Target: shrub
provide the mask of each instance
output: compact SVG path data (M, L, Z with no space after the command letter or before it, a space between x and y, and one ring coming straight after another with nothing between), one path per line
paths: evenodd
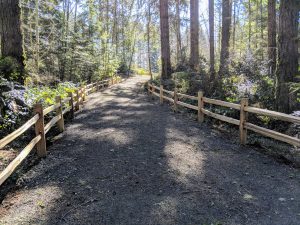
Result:
M20 66L18 62L15 58L11 57L5 57L1 59L0 60L0 77L2 77L8 80L17 80L20 78L21 74L21 70Z
M55 97L60 95L63 99L64 98L68 96L68 92L74 92L76 89L76 85L70 82L63 82L65 83L61 83L56 87L49 87L45 86L35 87L28 88L25 95L26 100L29 105L32 105L38 102L42 102L43 106L47 106L51 105L55 103Z

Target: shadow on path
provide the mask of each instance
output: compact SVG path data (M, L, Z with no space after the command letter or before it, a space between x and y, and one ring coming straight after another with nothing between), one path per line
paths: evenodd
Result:
M171 112L168 106L160 106L143 93L142 86L146 78L134 77L121 84L116 85L101 93L92 94L83 110L68 127L62 138L51 147L48 156L22 178L27 187L12 197L5 200L4 205L7 209L6 214L0 217L0 224L153 224L216 224L220 222L224 224L300 224L300 181L299 170L280 164L268 157L245 147L241 147L219 136L211 129Z

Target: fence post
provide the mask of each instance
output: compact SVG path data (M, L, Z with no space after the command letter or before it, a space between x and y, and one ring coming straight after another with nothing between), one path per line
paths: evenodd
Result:
M76 89L76 102L75 109L77 112L80 108L80 103L79 99L80 101L79 89Z
M178 100L177 89L176 87L174 90L174 109L176 113L178 110L178 103L177 105Z
M204 92L200 91L198 93L198 122L202 123L204 120L204 112L203 114L202 110L204 107L203 97L203 93Z
M82 89L82 101L84 102L86 99L86 85L84 85Z
M100 87L99 83L100 83L98 79L97 84L97 91L101 90L100 89Z
M38 114L39 114L39 118L35 125L35 130L36 136L41 135L41 139L40 140L36 145L37 149L37 153L39 157L45 157L47 153L46 148L46 142L44 126L44 120L43 109L42 104L39 103L34 106L34 112Z
M149 96L151 93L151 88L150 90L151 87L149 82L147 82L148 92Z
M80 97L81 99L80 104L83 105L83 97L84 99L83 95L84 97L83 88L81 88L80 91Z
M163 85L160 85L160 104L163 104Z
M68 95L70 98L70 99L69 103L71 108L70 109L70 115L71 119L74 119L74 106L73 101L74 103L73 97L73 93L71 92L69 92Z
M248 106L248 98L242 98L241 101L240 118L239 132L240 134L240 142L243 146L244 145L246 144L247 136L247 129L245 129L245 124L247 120L248 113L243 109Z
M63 112L62 107L61 96L56 96L55 100L57 101L55 102L60 104L60 108L59 106L56 110L56 116L60 116L60 118L57 123L58 128L60 132L63 132L64 130L64 120L62 110Z

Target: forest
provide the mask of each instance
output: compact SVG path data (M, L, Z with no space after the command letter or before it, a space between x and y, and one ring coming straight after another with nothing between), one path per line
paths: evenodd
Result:
M119 75L126 76L131 74L150 75L154 82L163 84L172 89L176 86L181 92L194 94L201 89L209 96L232 102L238 102L242 96L248 96L254 105L286 113L298 114L300 97L299 70L299 0L291 0L154 0L48 0L0 0L1 37L0 73L1 79L0 92L1 126L8 124L13 125L15 120L26 113L26 108L41 99L52 104L55 94L74 89L76 85ZM12 83L20 91L12 91ZM17 105L11 99L16 99Z
M300 31L299 24L300 0L0 0L0 225L41 224L45 225L62 224L114 224L134 225L149 224L250 225L263 224L267 225L300 224L300 82L299 49Z

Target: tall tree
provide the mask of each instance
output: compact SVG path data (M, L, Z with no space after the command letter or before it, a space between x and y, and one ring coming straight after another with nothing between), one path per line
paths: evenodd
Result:
M277 55L276 44L276 0L268 0L268 52L269 70L269 74L274 75L276 67L276 59Z
M24 62L23 41L21 29L21 11L19 5L19 0L0 0L0 21L1 43L1 55L4 57L10 56L14 58L18 61L22 74L24 70Z
M214 36L214 0L209 0L209 36L210 54L210 80L213 81L215 80L215 59Z
M293 110L295 106L296 100L294 96L290 94L290 82L294 82L295 78L298 73L298 56L299 58L298 49L298 27L299 11L300 5L299 1L291 0L281 0L280 3L279 16L278 39L278 65L276 73L277 80L276 81L276 96L277 110L282 112L289 113Z
M171 67L170 52L169 31L169 24L168 5L168 0L160 0L160 6L159 4L160 14L160 21L161 41L161 61L162 67L161 78L162 80L167 79L170 77L172 71Z
M229 50L230 42L229 44L230 38L231 22L232 0L223 0L222 3L222 20L221 47L220 60L219 77L226 76L229 74Z
M151 1L148 2L148 7L147 24L147 46L148 62L148 66L151 79L152 81L153 77L152 71L151 64L152 66L151 59L151 54L150 37L150 33L151 17L152 19L151 14Z
M176 0L176 16L175 14L176 20L176 42L177 60L177 64L181 64L183 59L182 58L182 48L181 31L181 25L180 8L180 0Z
M192 70L197 70L197 69L199 65L199 0L190 0L190 38L191 42L190 47L190 65Z
M252 28L252 20L251 5L251 0L248 0L248 48L251 49L251 44Z

